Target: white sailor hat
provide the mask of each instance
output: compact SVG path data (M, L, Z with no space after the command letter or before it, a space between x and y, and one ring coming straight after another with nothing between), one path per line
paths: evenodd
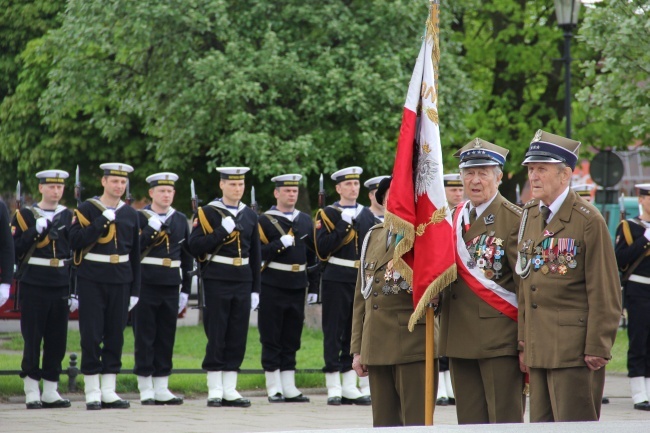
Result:
M45 170L37 173L36 172L36 176L39 180L39 184L64 184L65 179L69 177L69 173L65 171L61 170Z
M248 167L217 167L216 169L220 174L220 178L224 180L241 180L245 179L245 174L251 169Z
M444 187L463 187L463 184L459 173L452 173L450 174L444 174L443 179Z
M592 190L596 188L596 184L578 184L580 185L576 185L572 186L572 189L576 192L578 196L585 197L590 197L591 195Z
M299 186L299 183L302 177L302 174L286 174L277 176L271 178L271 181L275 182L276 187L295 187Z
M460 158L459 168L465 168L477 166L503 166L505 162L509 150L489 142L477 137L464 146L454 154L454 157Z
M379 186L380 182L384 179L391 176L384 175L380 176L374 177L364 182L364 186L370 190L371 191L376 190Z
M348 167L337 171L331 175L331 179L338 183L349 180L358 180L363 171L362 167L355 166L351 166L353 167Z
M159 186L163 185L164 186L174 186L179 177L177 174L169 172L162 172L160 173L152 174L146 178L146 182L150 184L151 187Z
M526 165L529 163L539 162L546 163L564 163L573 170L577 162L579 148L581 144L579 141L574 140L546 132L540 129L536 133L531 142L522 165Z
M128 174L134 171L133 167L127 164L119 163L105 163L100 165L100 168L104 170L104 176L113 176L128 177Z
M638 194L639 196L643 196L650 195L650 183L644 183L642 184L635 184L635 187L639 190Z

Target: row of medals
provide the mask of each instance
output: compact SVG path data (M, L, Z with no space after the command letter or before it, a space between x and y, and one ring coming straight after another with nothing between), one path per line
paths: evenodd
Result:
M541 246L536 246L533 252L534 257L530 259L532 263L534 271L540 271L544 274L556 274L565 275L569 269L575 269L578 264L575 258L578 249L575 245L573 239L568 239L569 243L569 248L560 250L560 247L550 245L551 237L544 240ZM527 265L527 259L523 253L520 257L522 269ZM529 240L524 243L524 249L527 249L532 240ZM548 260L545 260L544 256L548 257Z
M385 295L398 294L401 290L406 291L410 294L412 291L411 286L403 279L398 271L394 269L393 264L393 260L390 260L387 265L384 277L385 284L382 288L382 293Z
M493 236L493 233L480 235L476 237L466 244L467 249L470 257L466 264L469 269L473 269L477 267L483 271L485 277L492 280L498 272L504 267L502 261L506 255L503 249L503 239Z

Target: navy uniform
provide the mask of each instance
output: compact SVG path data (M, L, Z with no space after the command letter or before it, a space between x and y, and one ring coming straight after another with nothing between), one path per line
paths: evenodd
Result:
M105 192L102 196L86 200L75 211L70 233L70 243L73 250L73 263L77 268L77 293L79 301L79 322L82 352L81 371L84 376L87 410L95 410L105 408L129 408L130 402L121 399L115 392L116 376L122 365L121 358L124 340L123 333L127 323L128 311L137 303L140 289L140 255L138 213L119 198L118 191L123 194L129 174L133 169L130 165L119 163L108 163L100 165L104 172L102 183Z
M375 217L375 222L379 224L384 222L384 215L385 209L383 205L376 200L376 192L381 180L382 180L391 176L382 175L381 176L374 177L364 182L364 186L369 190L368 195L371 205L369 209Z
M265 371L268 398L270 402L308 402L309 398L305 397L295 386L296 353L299 349L305 314L305 292L308 288L308 302L315 303L317 299L318 281L318 272L308 273L308 269L318 264L313 248L313 222L310 216L295 209L290 212L283 212L274 206L259 217L259 229L261 242L262 270L262 287L258 317L258 325L262 347L262 365ZM292 200L297 200L298 196L297 191L302 174L287 174L272 178L278 192L283 188L294 188L296 192Z
M249 407L251 402L236 391L237 375L245 354L250 312L259 301L261 258L257 214L240 201L247 167L217 167L221 177L220 186L225 192L230 181L241 182L241 191L236 198L237 206L224 205L223 199L217 199L200 208L194 218L189 243L190 251L201 263L205 296L204 327L208 341L202 368L208 371L208 406L215 407L224 406Z
M362 242L367 232L375 223L375 217L367 208L357 203L349 206L342 206L338 201L317 212L315 225L316 235L316 249L320 260L327 262L322 274L322 324L324 336L324 354L326 379L329 405L354 404L371 405L370 397L362 394L356 386L357 376L352 369L352 358L350 351L352 316L352 308ZM337 184L337 192L340 184L350 181L357 183L363 170L359 167L350 167L335 172L331 177ZM356 200L358 192L352 199ZM339 373L342 373L342 383Z
M0 308L6 303L10 295L10 289L14 273L14 268L15 256L12 235L10 228L11 222L6 204L0 198Z
M576 193L580 197L589 202L593 202L592 195L592 191L596 188L596 184L580 184L578 185L572 185L571 187Z
M614 251L604 219L596 208L578 196L569 186L571 175L577 161L579 142L539 130L531 142L523 164L527 166L534 199L525 205L518 237L518 256L517 271L521 278L519 290L519 319L518 340L523 353L520 357L530 371L530 422L576 421L595 421L599 419L605 378L605 366L611 357L611 350L616 336L621 310L620 284Z
M456 401L456 410L459 424L500 423L523 422L523 394L525 378L519 366L517 339L517 288L520 278L513 272L517 256L517 234L521 210L501 196L498 190L508 150L476 137L454 155L460 158L460 168L469 200L454 209L453 222L458 279L443 291L440 316L440 354L448 356ZM492 177L483 179L480 174L492 172Z
M26 405L28 409L70 407L70 401L61 398L57 391L58 383L66 348L68 323L69 267L70 249L68 236L73 213L64 206L58 204L68 173L61 170L46 170L36 174L44 201L39 204L21 209L14 216L12 225L18 268L16 278L20 285L21 328L24 344L20 375L25 383ZM39 382L43 378L43 396L39 392ZM40 362L41 345L43 349L43 363L41 369Z
M135 339L135 365L134 372L137 376L142 405L178 405L183 403L183 399L175 396L168 390L168 380L172 370L172 358L176 332L177 315L185 308L191 288L192 259L188 249L189 228L187 217L182 213L175 210L171 205L174 193L174 186L179 176L173 173L158 173L145 178L151 187L149 192L153 202L139 212L141 264L142 280L139 301L133 312L133 327ZM167 212L156 213L162 209Z
M650 280L650 183L635 185L639 192L639 201L642 211L641 215L621 222L617 229L615 253L620 271L627 276L627 280L624 284L624 305L628 312L628 328L629 346L627 356L628 377L630 378L630 387L635 410L641 410L650 411Z

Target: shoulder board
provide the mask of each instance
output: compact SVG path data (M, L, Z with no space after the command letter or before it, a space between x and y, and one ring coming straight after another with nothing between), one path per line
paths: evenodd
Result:
M528 209L537 205L538 203L537 199L532 199L524 205L523 209Z
M585 217L590 218L599 213L597 209L585 202L577 201L574 204L574 209Z
M510 202L506 201L503 204L503 205L506 209L519 216L521 216L523 212L521 208Z

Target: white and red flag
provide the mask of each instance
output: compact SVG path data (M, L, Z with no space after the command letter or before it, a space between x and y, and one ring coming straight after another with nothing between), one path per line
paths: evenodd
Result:
M439 63L438 17L432 10L427 21L426 32L408 89L399 136L388 203L386 220L401 237L395 249L394 266L413 287L414 312L409 323L411 329L419 319L425 315L425 309L434 296L456 279L455 249L450 211L447 206L443 180L443 165L438 118L437 68Z

